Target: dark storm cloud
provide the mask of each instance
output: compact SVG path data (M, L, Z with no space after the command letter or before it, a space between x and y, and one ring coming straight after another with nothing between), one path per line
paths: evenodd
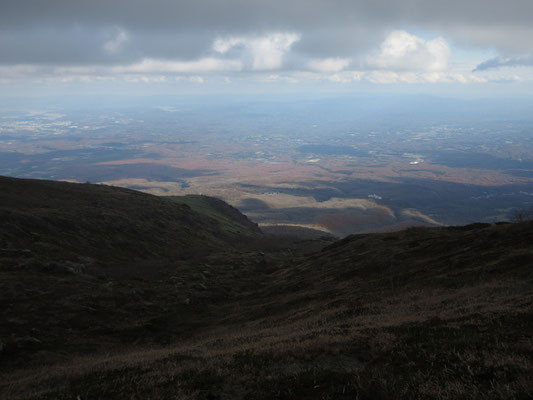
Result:
M62 0L2 0L0 16L0 64L20 63L65 65L123 63L147 57L189 60L209 55L214 38L235 35L257 35L276 31L300 33L300 39L292 48L303 57L356 57L358 53L379 44L389 30L407 28L423 29L438 35L443 34L462 44L485 47L494 47L506 52L528 53L533 51L532 33L533 1L529 0L460 0L437 1L423 0L375 0L371 1L343 0L186 0L171 1L167 0L94 0L90 1Z
M268 1L246 0L179 0L175 1L163 0L94 0L90 1L60 0L3 0L0 20L3 26L40 23L45 21L63 24L77 23L100 24L121 24L143 28L162 29L174 29L178 26L215 29L224 29L233 27L246 29L271 26L282 27L283 25L314 26L319 22L345 23L364 19L393 21L399 18L415 22L424 20L449 22L458 21L487 24L492 23L530 24L533 5L530 0L512 0L504 2L500 0L439 1L423 0L375 0L371 1L343 0L274 0Z
M58 29L53 27L45 26L43 27L30 27L25 30L18 30L9 31L5 29L0 30L0 38L1 60L2 64L34 63L49 64L84 64L91 63L102 58L103 44L112 39L113 29L104 29L96 31L85 27L73 26L63 29ZM118 61L121 57L105 55L109 62ZM134 59L134 54L128 54L126 58Z
M488 60L478 65L473 71L474 72L500 68L505 67L533 66L533 56L523 56L521 57L512 57L508 58L504 57L496 57Z

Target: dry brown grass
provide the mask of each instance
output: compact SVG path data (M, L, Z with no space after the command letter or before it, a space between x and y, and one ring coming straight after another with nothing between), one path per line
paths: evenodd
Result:
M318 252L301 256L303 250L283 242L260 254L253 242L245 249L227 248L207 254L199 265L194 259L174 267L172 280L167 274L136 279L127 276L108 282L87 274L41 271L35 258L1 258L0 278L9 314L0 328L8 345L2 355L0 399L261 399L527 399L533 397L533 223L492 226L478 225L459 228L417 228L395 233L351 236ZM39 348L17 348L11 335L24 335L34 329L42 340ZM156 259L147 259L138 269L146 268ZM182 295L193 300L184 304ZM46 290L54 289L52 298Z
M311 398L341 398L358 395L362 398L371 398L375 395L385 398L428 398L449 399L467 396L471 398L517 398L530 394L532 387L528 375L533 369L531 358L533 347L527 328L518 341L515 330L530 317L532 296L526 285L511 291L516 282L509 281L453 290L415 290L365 303L358 309L342 306L327 308L320 304L292 311L284 318L265 317L242 325L216 328L174 346L76 358L68 363L4 375L2 393L6 399L25 398L68 398L69 394L91 399L91 393L113 393L109 387L130 385L132 394L144 393L145 398L208 398L212 395L240 398L297 398L302 392ZM338 376L342 385L334 385L332 376ZM516 296L522 298L523 306L515 304ZM479 375L489 374L486 383Z

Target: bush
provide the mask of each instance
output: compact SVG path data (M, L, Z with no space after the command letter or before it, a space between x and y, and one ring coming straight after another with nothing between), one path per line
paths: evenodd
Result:
M531 220L533 219L533 208L529 208L527 209L515 209L511 212L510 216L510 220L513 222L522 222L526 221Z

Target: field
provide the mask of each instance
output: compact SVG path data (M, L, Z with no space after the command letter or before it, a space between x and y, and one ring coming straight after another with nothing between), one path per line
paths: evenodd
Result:
M160 99L176 103L167 107L150 105L86 110L66 106L54 111L5 111L0 122L0 173L7 176L99 183L125 187L165 196L204 194L222 199L245 213L262 226L282 225L311 228L341 237L351 233L398 230L408 226L436 226L507 220L515 210L530 208L533 204L533 146L528 118L493 109L492 114L482 113L470 104L459 105L472 113L442 114L434 110L440 102L429 97L416 107L428 113L416 113L408 107L415 99L387 106L387 98L368 116L359 110L371 107L359 99L332 99L322 102L246 101L235 99L202 98L196 100Z

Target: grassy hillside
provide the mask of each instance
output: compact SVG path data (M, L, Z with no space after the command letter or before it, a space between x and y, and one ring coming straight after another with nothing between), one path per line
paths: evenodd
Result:
M183 199L163 199L115 188L34 181L2 180L1 211L2 221L0 255L0 303L8 305L0 310L0 398L13 399L175 398L180 399L444 399L461 398L494 399L530 399L533 392L533 222L441 228L411 228L400 232L351 236L322 248L326 241L300 241L261 236L253 224L217 200L196 196ZM112 227L118 224L128 233L131 248L122 248ZM111 244L107 251L95 251L103 234ZM186 257L176 257L189 248L197 249ZM92 211L106 218L93 218Z
M252 222L245 216L236 209L223 201L215 198L201 195L188 195L186 196L168 196L167 198L177 203L186 205L199 214L209 217L218 222L220 229L228 234L247 236L251 234L259 234L261 231L256 224Z
M156 258L167 261L190 259L231 245L234 239L221 229L217 220L191 210L189 206L158 197L131 190L101 185L79 184L33 180L23 180L0 177L0 216L3 222L0 228L0 238L4 247L23 248L54 256L58 253L75 258L80 255L108 261L142 260ZM250 226L250 232L246 232L248 227L242 226L243 233L261 233L254 227Z

